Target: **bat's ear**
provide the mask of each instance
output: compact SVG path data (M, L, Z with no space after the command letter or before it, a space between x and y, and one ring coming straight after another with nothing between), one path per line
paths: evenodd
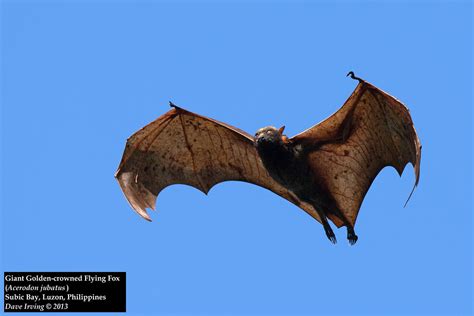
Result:
M278 131L280 135L282 135L285 128L285 126L284 126L280 127L280 129Z

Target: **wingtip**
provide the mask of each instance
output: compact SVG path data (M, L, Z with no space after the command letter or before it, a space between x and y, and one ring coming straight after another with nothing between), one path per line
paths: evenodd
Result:
M149 222L152 222L152 220L147 211L145 207L141 207L133 203L133 205L131 202L131 205L133 209L138 215L144 219Z
M122 191L133 210L143 218L148 221L152 221L150 217L147 212L147 208L155 209L156 196L141 186L141 183L136 181L137 175L133 172L127 172L119 174L117 179L122 190Z
M418 185L419 181L419 164L417 164L415 168L415 183L404 205L404 207L405 209L412 196L415 190Z
M147 211L146 208L139 205L137 205L135 201L129 201L132 208L138 215L144 219L149 222L152 222L152 220Z
M146 212L145 215L141 214L139 215L147 221L150 222L152 222L152 220Z
M417 187L417 184L415 184L412 189L412 190L407 199L403 207L406 208L406 207L414 192L416 187Z
M419 183L420 177L421 154L422 147L415 130L416 144L417 142L416 155L416 160L414 164L413 163L415 175L415 183L411 192L409 196L404 205L404 209L405 208Z

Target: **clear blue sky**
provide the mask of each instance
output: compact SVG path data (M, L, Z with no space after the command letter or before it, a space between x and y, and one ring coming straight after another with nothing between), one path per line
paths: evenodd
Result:
M472 226L472 5L468 2L357 2L235 2L231 4L178 2L76 1L68 3L33 1L2 1L2 37L2 129L2 267L4 271L127 271L128 315L275 315L466 315L472 313ZM132 212L113 177L129 135L168 110L168 99L192 111L232 124L251 133L265 125L286 125L287 135L293 135L334 113L353 90L357 82L344 77L349 70L402 100L409 107L423 146L420 184L407 207L402 208L415 179L410 165L400 179L393 168L383 169L365 198L356 227L360 241L351 248L345 239L345 229L335 231L339 241L335 247L326 239L321 225L295 206L262 188L242 183L224 183L214 188L207 197L194 188L178 185L166 189L160 196L151 224Z

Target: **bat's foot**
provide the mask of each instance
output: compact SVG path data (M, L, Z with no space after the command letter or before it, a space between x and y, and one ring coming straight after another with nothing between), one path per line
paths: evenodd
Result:
M324 227L327 238L334 244L338 243L337 242L337 240L334 233L329 225Z
M358 240L358 236L355 233L354 229L352 228L348 228L347 233L347 238L350 244L350 245L354 245L357 241Z
M332 244L336 244L337 242L337 240L335 236L334 235L332 236L328 236L328 238L331 242Z

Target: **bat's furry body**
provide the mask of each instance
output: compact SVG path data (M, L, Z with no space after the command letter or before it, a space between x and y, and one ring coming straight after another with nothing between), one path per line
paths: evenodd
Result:
M283 128L266 127L259 130L254 137L232 126L185 110L176 106L171 110L137 132L129 138L116 176L123 191L133 209L150 221L146 209L155 207L156 197L162 189L172 184L179 183L191 185L207 193L213 185L224 181L233 180L249 182L266 188L295 204L323 224L327 237L333 242L337 241L328 222L329 218L337 227L346 226L348 240L352 244L358 240L353 228L364 197L376 175L386 166L392 166L401 174L408 161L415 167L416 185L419 179L421 155L421 146L408 110L402 103L386 93L352 74L353 79L359 80L359 84L340 110L324 121L291 138L282 134Z
M328 239L335 244L336 238L331 228L326 219L328 214L333 214L343 221L348 230L348 239L352 245L357 241L358 238L354 231L352 224L347 221L331 196L329 190L325 187L324 182L317 180L321 179L310 166L308 159L308 153L317 148L318 144L312 146L306 145L295 145L290 141L284 139L282 134L283 128L279 130L273 127L267 127L259 130L255 136L255 146L262 161L270 176L277 182L295 194L300 200L312 205L316 210L322 221Z

